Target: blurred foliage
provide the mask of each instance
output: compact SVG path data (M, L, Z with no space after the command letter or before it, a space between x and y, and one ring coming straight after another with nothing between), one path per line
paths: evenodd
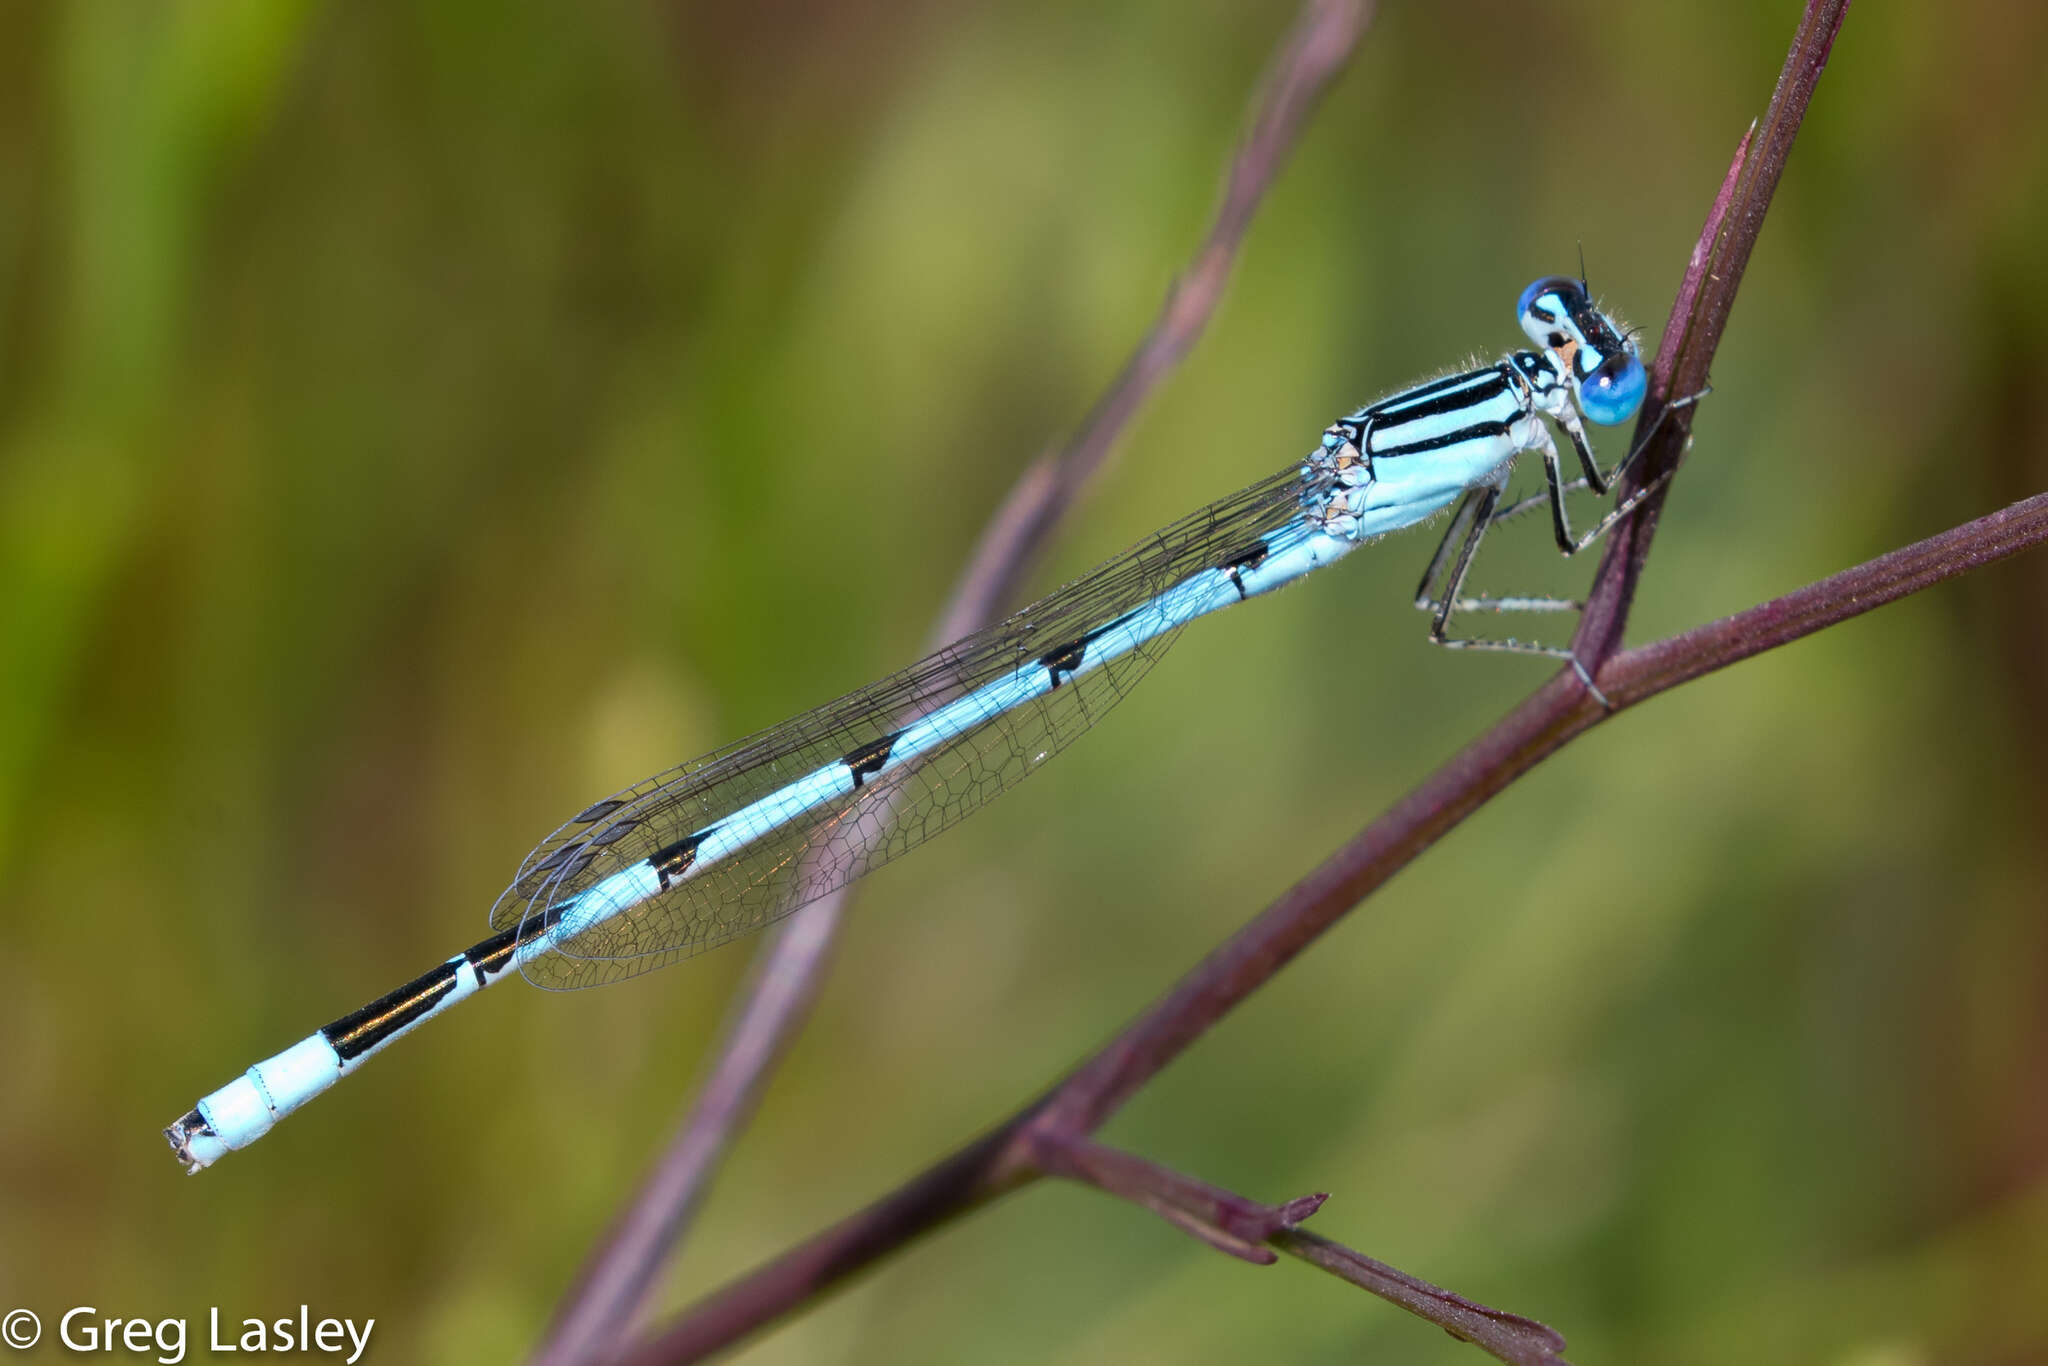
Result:
M133 1315L374 1315L377 1361L494 1362L517 1358L677 1115L748 949L577 997L506 988L460 1010L202 1180L180 1179L155 1130L242 1067L480 936L483 912L528 844L590 798L861 683L911 657L975 534L1024 462L1071 430L1135 340L1201 231L1286 3L350 5L284 0L0 7L0 1003L1 1301ZM2023 1361L2048 1356L2048 617L2039 555L1989 570L1686 689L1603 729L1498 800L1225 1025L1116 1121L1109 1138L1264 1198L1333 1190L1317 1229L1437 1281L1561 1327L1580 1361ZM663 1293L673 1307L865 1201L1025 1097L1542 677L1542 665L1434 653L1406 600L1429 544L1417 535L1189 635L1133 701L1046 776L866 887L829 992ZM1653 340L1714 186L1780 65L1795 4L1387 6L1261 215L1220 318L1066 529L1040 588L1299 455L1332 415L1431 370L1519 345L1511 304L1528 278L1577 266ZM2048 355L2048 9L1982 0L1852 12L1746 283L1638 609L1637 639L1736 609L2048 486L2036 400ZM1298 1265L1254 1272L1096 1194L1043 1186L950 1230L750 1350L755 1362L1476 1361L1469 1348ZM1572 585L1536 521L1489 544L1480 586Z

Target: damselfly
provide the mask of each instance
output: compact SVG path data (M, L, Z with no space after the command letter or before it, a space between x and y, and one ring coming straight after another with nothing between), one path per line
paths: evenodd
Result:
M665 965L766 925L940 832L1031 771L1114 705L1190 621L1287 584L1380 536L1456 508L1417 594L1439 643L1565 652L1447 634L1457 609L1525 610L1572 605L1536 598L1460 599L1480 539L1501 517L1548 499L1560 548L1580 550L1638 502L1630 499L1577 539L1566 517L1567 484L1546 418L1568 437L1589 488L1603 494L1634 453L1603 474L1580 421L1618 425L1638 411L1648 385L1633 339L1593 304L1583 281L1551 276L1529 285L1517 304L1521 325L1538 349L1418 385L1340 419L1304 462L1199 511L1031 606L879 682L586 807L534 849L491 911L492 936L269 1059L207 1096L164 1132L176 1154L193 1173L249 1143L400 1035L515 970L540 986L566 989L606 983ZM1542 455L1547 491L1507 509L1500 504L1517 456Z

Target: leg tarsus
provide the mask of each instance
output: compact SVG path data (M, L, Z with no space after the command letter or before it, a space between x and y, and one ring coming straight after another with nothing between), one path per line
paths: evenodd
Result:
M1607 533L1611 528L1667 484L1676 470L1675 465L1645 485L1603 516L1601 520L1576 543L1570 554L1585 550Z
M1604 710L1611 713L1615 710L1614 705L1596 685L1591 674L1575 654L1566 651L1566 656L1573 670L1589 694L1599 702Z

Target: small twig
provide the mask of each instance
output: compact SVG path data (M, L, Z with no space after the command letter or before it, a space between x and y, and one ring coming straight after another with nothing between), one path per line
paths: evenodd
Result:
M947 620L958 626L938 643L949 641L992 619L1011 594L1032 554L1106 458L1122 430L1204 330L1222 296L1246 230L1319 99L1347 61L1375 7L1371 0L1308 0L1286 36L1272 64L1249 135L1234 158L1216 217L1188 269L1176 280L1149 332L1060 455L1046 458L1022 479L991 527L1011 547L1002 554L982 552L961 583Z
M991 520L931 637L936 648L994 620L1057 522L1112 451L1124 428L1202 333L1222 295L1247 228L1323 91L1347 61L1372 7L1366 0L1310 0L1282 43L1248 137L1233 159L1222 204L1200 248L1135 353L1064 451L1033 463ZM729 1022L696 1102L645 1182L626 1205L564 1299L548 1335L532 1358L537 1366L569 1366L602 1359L625 1337L653 1279L692 1218L722 1154L752 1114L776 1062L807 1017L830 959L848 896L843 887L804 908L771 937Z
M1261 1245L1273 1235L1310 1217L1328 1198L1325 1192L1302 1196L1277 1206L1261 1203L1079 1135L1030 1130L1025 1138L1041 1172L1079 1181L1142 1206L1219 1251L1258 1264L1270 1264L1277 1258Z
M1419 1279L1344 1246L1297 1228L1276 1233L1269 1241L1274 1246L1397 1305L1514 1366L1566 1366L1561 1353L1566 1345L1563 1336L1539 1321L1492 1308Z
M1743 137L1693 252L1653 367L1659 389L1640 415L1635 440L1652 442L1619 492L1621 501L1659 479L1669 480L1690 438L1696 406L1665 412L1667 401L1703 392L1742 279L1815 90L1851 0L1809 0L1765 112ZM1593 670L1596 683L1606 692L1599 665L1623 643L1630 608L1670 486L1667 481L1611 533L1571 647L1576 659Z

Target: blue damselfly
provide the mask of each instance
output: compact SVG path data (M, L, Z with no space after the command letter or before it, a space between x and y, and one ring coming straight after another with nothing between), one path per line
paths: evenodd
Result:
M1538 348L1418 385L1352 413L1331 426L1306 460L1177 522L1053 594L888 678L585 807L534 849L492 909L493 935L413 981L330 1024L207 1096L164 1133L191 1172L250 1142L403 1033L514 971L543 987L567 989L606 983L662 966L764 926L940 832L1030 772L1118 701L1190 621L1292 582L1378 537L1454 510L1417 595L1440 644L1566 653L1544 647L1452 637L1447 628L1458 609L1541 610L1573 605L1543 598L1460 598L1479 541L1499 519L1547 499L1560 548L1580 550L1640 501L1640 493L1576 538L1566 515L1567 480L1546 419L1567 435L1589 488L1604 494L1632 454L1611 472L1600 471L1580 420L1616 425L1636 414L1648 389L1634 340L1594 305L1582 281L1552 276L1529 285L1517 305L1522 327ZM1517 456L1527 451L1543 457L1547 491L1508 508L1500 504Z

